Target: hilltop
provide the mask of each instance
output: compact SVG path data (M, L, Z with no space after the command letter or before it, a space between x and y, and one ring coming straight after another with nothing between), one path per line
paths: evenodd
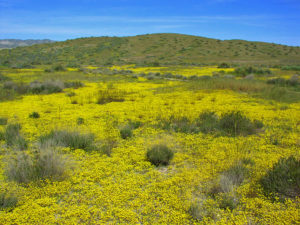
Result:
M15 39L0 39L0 49L12 48L26 46L30 46L35 44L39 44L48 43L54 42L54 41L47 39L38 40L32 39L25 40Z
M6 65L10 66L23 65L58 64L64 64L68 66L93 65L129 64L150 65L183 65L187 64L191 65L212 64L223 62L238 64L277 65L296 65L300 63L300 47L294 47L270 43L245 41L243 40L220 40L188 35L162 33L164 34L151 34L126 37L98 37L82 38L53 43L49 43L24 47L18 47L14 49L5 49L0 51L0 65Z

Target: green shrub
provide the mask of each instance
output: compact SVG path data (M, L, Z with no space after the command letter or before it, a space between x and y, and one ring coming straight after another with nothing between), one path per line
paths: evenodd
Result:
M159 145L154 145L152 148L148 149L146 156L148 161L150 161L153 165L158 166L162 165L164 166L168 165L171 159L173 158L174 154L172 150L168 147L167 146L162 144L157 144Z
M37 112L33 112L29 114L29 118L40 118L40 114Z
M271 196L272 198L279 197L280 201L286 198L294 198L300 195L300 160L295 158L294 156L291 156L287 158L281 158L278 162L274 164L273 168L267 171L266 175L261 178L260 183L263 188L264 192L267 196Z
M206 111L202 113L201 113L197 119L196 121L197 125L198 128L199 126L199 130L204 133L209 133L217 131L219 128L219 124L218 117L215 113L215 112L210 111Z
M214 207L213 208L211 204L208 204L208 201L203 200L201 201L193 201L188 210L188 212L194 220L199 221L203 221L206 217L206 219L208 218L213 220L217 220L218 218L218 214Z
M236 76L240 76L244 77L250 74L255 74L259 75L272 74L272 71L268 69L257 68L250 66L248 67L241 67L237 68L234 70L234 74L238 75Z
M248 168L246 167L247 163L247 161L245 161L245 162L242 160L237 162L227 170L226 170L220 174L218 181L213 186L210 192L211 194L215 195L219 193L229 193L233 191L234 191L235 187L239 186L243 183L245 179L249 177L250 172Z
M84 118L78 117L77 120L77 125L81 125L84 124Z
M289 70L300 71L300 66L285 66L280 69L284 70Z
M17 93L20 94L26 94L28 91L28 85L27 85L23 83L16 83L12 81L8 81L3 84L3 88L8 90L12 90Z
M29 92L33 94L49 94L63 92L61 91L65 88L64 83L58 80L48 80L50 81L41 82L35 81L30 83L29 86Z
M70 82L65 82L64 85L66 88L75 88L76 89L84 86L84 84L80 81L72 81Z
M53 70L56 71L66 71L66 68L64 66L60 65L57 65L53 67Z
M227 63L222 63L218 65L218 68L230 68L230 65Z
M17 205L18 199L14 194L10 193L7 191L1 191L0 194L0 211L3 210L10 210L12 209Z
M261 96L266 99L274 100L280 102L284 102L288 103L299 102L300 98L300 92L296 91L294 91L286 87L274 86L272 87L267 89L261 93Z
M4 138L6 142L7 146L15 146L19 148L21 150L27 149L28 146L26 140L22 137L20 133L21 127L21 125L19 124L8 124L6 128L4 134Z
M290 79L279 78L275 78L267 80L268 85L269 84L272 84L282 86L296 86L300 83L296 76L294 76Z
M74 92L69 92L65 94L67 95L65 96L72 97L76 95Z
M90 134L80 134L80 133L76 131L56 130L52 131L48 134L43 136L41 136L39 140L42 147L49 146L56 146L69 147L72 149L82 149L88 151L95 149L94 142L94 135Z
M4 75L0 73L0 82L6 81L10 80L10 78L5 76Z
M71 104L78 104L78 101L76 99L72 99L74 100L71 100Z
M227 209L232 210L236 208L238 206L239 202L238 198L237 198L233 195L228 193L224 193L220 195L218 200L219 208L226 210Z
M226 133L230 135L235 135L233 136L242 135L252 134L255 132L255 128L252 122L240 111L234 111L223 114L220 119L220 128Z
M159 119L160 121L159 126L166 130L169 130L177 132L190 133L197 133L198 131L198 130L195 124L190 121L187 117L179 117L179 118L172 115L172 116L166 119Z
M103 154L105 154L110 157L112 153L113 148L116 147L117 143L115 140L105 140L107 141L103 141L105 142L101 145L100 150Z
M125 139L129 138L133 136L132 127L131 127L128 125L124 126L124 127L120 129L120 134L123 139Z
M1 130L0 132L0 141L5 141L5 136L3 132Z
M122 91L115 89L104 89L106 90L101 90L98 92L97 103L98 104L104 104L112 102L121 102L125 101L125 99L124 97L126 93L123 91Z
M1 117L0 118L0 125L6 125L8 120L7 118Z
M159 119L158 118L159 122L158 126L166 130L171 130L176 132L191 133L196 133L200 132L207 133L219 132L222 134L237 136L238 135L246 135L255 133L256 129L263 127L263 123L258 120L251 121L239 111L234 111L223 114L220 119L214 112L210 111L206 111L201 113L198 118L194 121L189 120L187 117L181 117L177 118L173 116L166 119Z
M136 129L142 126L142 123L139 121L135 121L129 120L128 124L132 129Z
M32 181L36 181L42 179L47 179L58 180L62 179L65 175L66 170L68 163L67 159L62 155L58 153L52 149L45 149L36 151L31 154L23 152L19 152L16 156L12 156L9 160L5 168L5 174L9 180L15 181L19 183L28 183Z

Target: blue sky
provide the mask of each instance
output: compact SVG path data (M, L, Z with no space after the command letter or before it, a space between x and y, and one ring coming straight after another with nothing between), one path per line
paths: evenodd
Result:
M63 40L81 37L98 36L127 36L150 33L180 33L222 39L241 39L255 41L261 41L300 46L300 0L182 0L64 0L0 0L0 39L7 38L30 39L42 39L47 38L55 40Z

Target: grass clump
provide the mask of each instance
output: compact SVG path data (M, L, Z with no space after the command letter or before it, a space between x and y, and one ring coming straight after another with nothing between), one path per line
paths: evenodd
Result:
M123 91L117 89L113 89L113 88L111 89L99 90L97 100L97 104L104 104L112 102L121 102L125 101L125 97L124 99L126 93Z
M0 192L0 211L3 210L9 210L9 211L11 210L17 205L18 199L13 193L9 193L8 191L4 191L4 190Z
M120 134L123 140L124 139L125 139L129 138L133 136L133 131L132 133L133 128L131 126L127 125L123 127L120 129Z
M77 89L81 87L84 87L84 84L80 81L72 81L68 82L64 82L65 89L66 88L72 88Z
M174 155L173 151L167 146L163 144L157 144L159 145L155 145L149 149L148 150L146 156L147 160L156 166L165 166L169 164Z
M216 210L215 205L211 199L200 199L202 200L197 200L192 202L188 210L188 212L194 220L199 221L199 222L204 220L205 219L209 219L215 221L219 219L218 211Z
M0 82L2 82L10 80L10 78L6 76L4 76L1 72L0 74Z
M221 173L217 182L213 186L211 192L211 194L215 195L221 193L232 193L236 187L240 186L244 181L245 179L249 177L250 173L250 171L247 165L253 165L253 161L252 161L248 159L243 159L238 161L228 169Z
M29 114L29 118L40 118L40 114L37 112L33 112Z
M135 121L129 120L129 122L124 126L120 128L120 134L122 139L126 139L132 137L133 135L133 130L138 128L142 125L140 121Z
M272 84L280 86L296 86L300 84L299 79L298 77L294 76L293 77L289 79L279 78L275 78L267 80L267 84Z
M228 210L233 210L238 206L239 202L239 200L234 194L230 193L223 193L218 196L218 205L220 209Z
M76 131L56 130L55 130L50 132L50 133L40 137L40 142L41 146L56 146L69 147L72 149L82 149L88 151L95 149L94 142L94 135L92 134L82 134Z
M193 133L200 133L198 132L207 133L213 133L229 135L233 136L242 135L246 135L255 134L256 130L262 128L263 124L261 121L257 120L252 121L245 116L241 111L233 111L223 114L220 118L214 111L203 111L193 122L186 117L181 117L177 118L173 116L166 119L159 119L160 121L159 125L162 129L176 131L174 132Z
M222 115L219 122L220 129L229 135L237 136L238 135L245 135L254 134L257 127L256 126L262 127L262 123L257 120L255 121L257 122L253 122L249 119L240 111L232 111Z
M264 192L267 196L271 196L274 200L277 196L280 200L284 200L286 198L294 198L300 195L300 160L295 158L294 156L291 156L287 158L281 158L278 162L274 164L273 168L267 171L266 175L261 178L260 183L263 188Z
M218 117L215 112L211 111L205 111L200 114L196 121L197 127L199 127L199 130L204 133L211 133L217 131L219 127L218 121Z
M84 124L84 118L78 117L77 120L77 125L81 125Z
M27 149L28 145L26 141L22 136L20 132L21 128L21 125L19 124L8 124L6 128L3 136L7 146L14 146L20 149L20 150L24 150Z
M159 119L160 120L160 124L159 125L162 129L176 131L174 132L192 133L197 133L198 131L196 126L187 117L176 117L172 115L169 118Z
M114 140L105 140L102 144L100 148L100 152L110 157L112 153L113 147L114 149L117 145L117 142Z
M49 94L62 92L65 87L63 82L58 80L48 80L50 81L41 82L35 81L30 83L29 86L29 92L33 94Z
M66 68L62 65L56 65L52 67L53 70L57 72L60 71L66 71Z
M8 161L7 165L5 168L5 174L9 180L15 181L19 183L30 183L28 182L44 179L59 180L63 178L65 174L68 162L66 158L62 155L52 149L42 149L44 150L39 150L31 154L24 152L20 152L16 155L11 157Z
M250 66L248 67L239 67L234 70L234 74L238 75L236 76L240 76L244 77L250 74L264 75L268 74L272 74L272 71L268 69L259 68L255 68L255 67Z

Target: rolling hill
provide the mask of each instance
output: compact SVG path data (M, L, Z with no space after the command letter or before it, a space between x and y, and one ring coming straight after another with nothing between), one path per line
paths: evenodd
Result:
M172 65L183 65L187 64L191 65L212 64L223 62L238 64L267 65L300 65L300 47L294 47L270 43L258 42L253 42L241 40L220 40L188 35L164 33L161 34L151 34L126 37L95 37L74 39L61 42L49 43L24 47L19 47L12 49L4 49L0 51L0 65L16 66L29 65L52 64L63 64L69 66L92 65L132 64L131 63L142 65Z

